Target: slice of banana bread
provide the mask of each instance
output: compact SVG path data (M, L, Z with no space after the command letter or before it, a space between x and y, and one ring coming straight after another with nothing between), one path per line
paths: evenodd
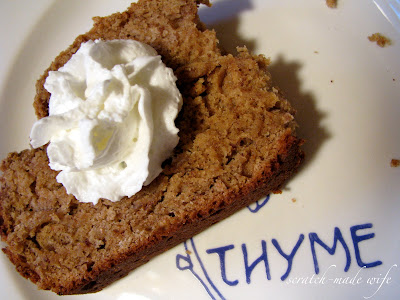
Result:
M58 56L37 83L37 93L34 104L37 116L41 118L48 114L49 93L42 87L49 70L55 70L66 63L82 42L92 39L135 39L149 44L161 54L165 63L175 71L184 101L177 123L180 133L180 141L172 158L164 163L164 171L148 186L132 197L114 203L102 198L97 205L79 202L56 181L57 172L49 168L45 147L11 154L1 163L0 233L7 246L4 251L20 273L43 289L49 289L61 295L94 292L124 276L156 255L178 244L265 195L279 189L285 181L296 169L304 156L300 148L302 141L295 136L294 112L290 105L272 86L267 67L269 61L262 56L251 56L245 48L238 49L237 56L221 54L214 31L207 30L198 18L197 8L200 3L209 4L207 0L144 0L132 5L127 11L96 19L92 29L76 39L72 45Z

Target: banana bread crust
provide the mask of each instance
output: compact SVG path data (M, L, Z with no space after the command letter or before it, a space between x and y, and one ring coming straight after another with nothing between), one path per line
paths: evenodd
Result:
M51 290L61 295L96 292L143 264L156 255L180 243L271 192L278 190L295 171L304 157L300 147L303 141L295 136L294 109L272 85L267 68L269 62L264 56L253 56L244 48L239 48L236 56L221 54L215 32L205 28L198 18L197 7L200 3L209 5L208 1L164 0L148 0L133 4L127 11L102 18L95 18L94 26L89 32L78 37L70 47L59 55L38 81L34 105L37 116L41 118L48 114L49 93L42 87L49 70L57 69L66 63L82 42L93 39L133 38L153 46L162 56L165 63L173 69L178 78L177 84L184 98L183 108L176 122L179 129L180 141L172 158L164 162L164 171L148 186L132 197L114 203L102 198L98 204L80 203L55 180L57 173L49 168L45 147L10 154L1 164L0 219L0 233L7 246L4 251L20 273L43 289Z

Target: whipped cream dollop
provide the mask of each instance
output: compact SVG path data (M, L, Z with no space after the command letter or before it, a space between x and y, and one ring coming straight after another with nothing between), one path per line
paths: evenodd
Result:
M51 169L61 171L57 176L57 181L63 184L69 194L73 194L79 201L97 203L100 197L116 202L125 196L130 197L142 189L143 185L147 185L160 174L162 162L170 156L178 142L178 130L174 123L182 104L182 97L176 86L176 79L172 70L164 65L156 51L148 45L132 40L119 40L105 41L98 40L85 42L65 65L57 71L50 72L44 86L51 94L49 105L49 116L39 120L33 125L30 137L32 147L37 148L48 143L47 152Z

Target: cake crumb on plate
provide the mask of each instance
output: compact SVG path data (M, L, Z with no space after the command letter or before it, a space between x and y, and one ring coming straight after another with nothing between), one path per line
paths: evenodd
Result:
M374 42L376 42L378 46L382 47L382 48L384 47L392 44L391 40L385 36L380 33L375 33L369 36L368 37L369 41Z
M326 5L331 8L337 8L337 2L339 1L335 0L326 0Z
M397 167L399 167L400 165L400 160L398 159L391 159L390 166L394 168Z

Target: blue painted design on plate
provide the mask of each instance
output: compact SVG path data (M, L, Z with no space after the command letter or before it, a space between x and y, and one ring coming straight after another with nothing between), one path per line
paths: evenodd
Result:
M176 265L178 269L182 271L189 270L199 281L203 286L212 300L225 300L224 296L220 292L208 274L200 257L196 248L193 238L192 238L184 242L184 246L186 255L177 254L176 259ZM196 265L201 268L201 272L199 273L194 270ZM191 254L195 254L195 260L192 260ZM182 261L187 265L181 265Z
M251 204L247 207L251 213L256 213L267 204L270 198L270 195L267 195L264 199L256 201L255 203Z

